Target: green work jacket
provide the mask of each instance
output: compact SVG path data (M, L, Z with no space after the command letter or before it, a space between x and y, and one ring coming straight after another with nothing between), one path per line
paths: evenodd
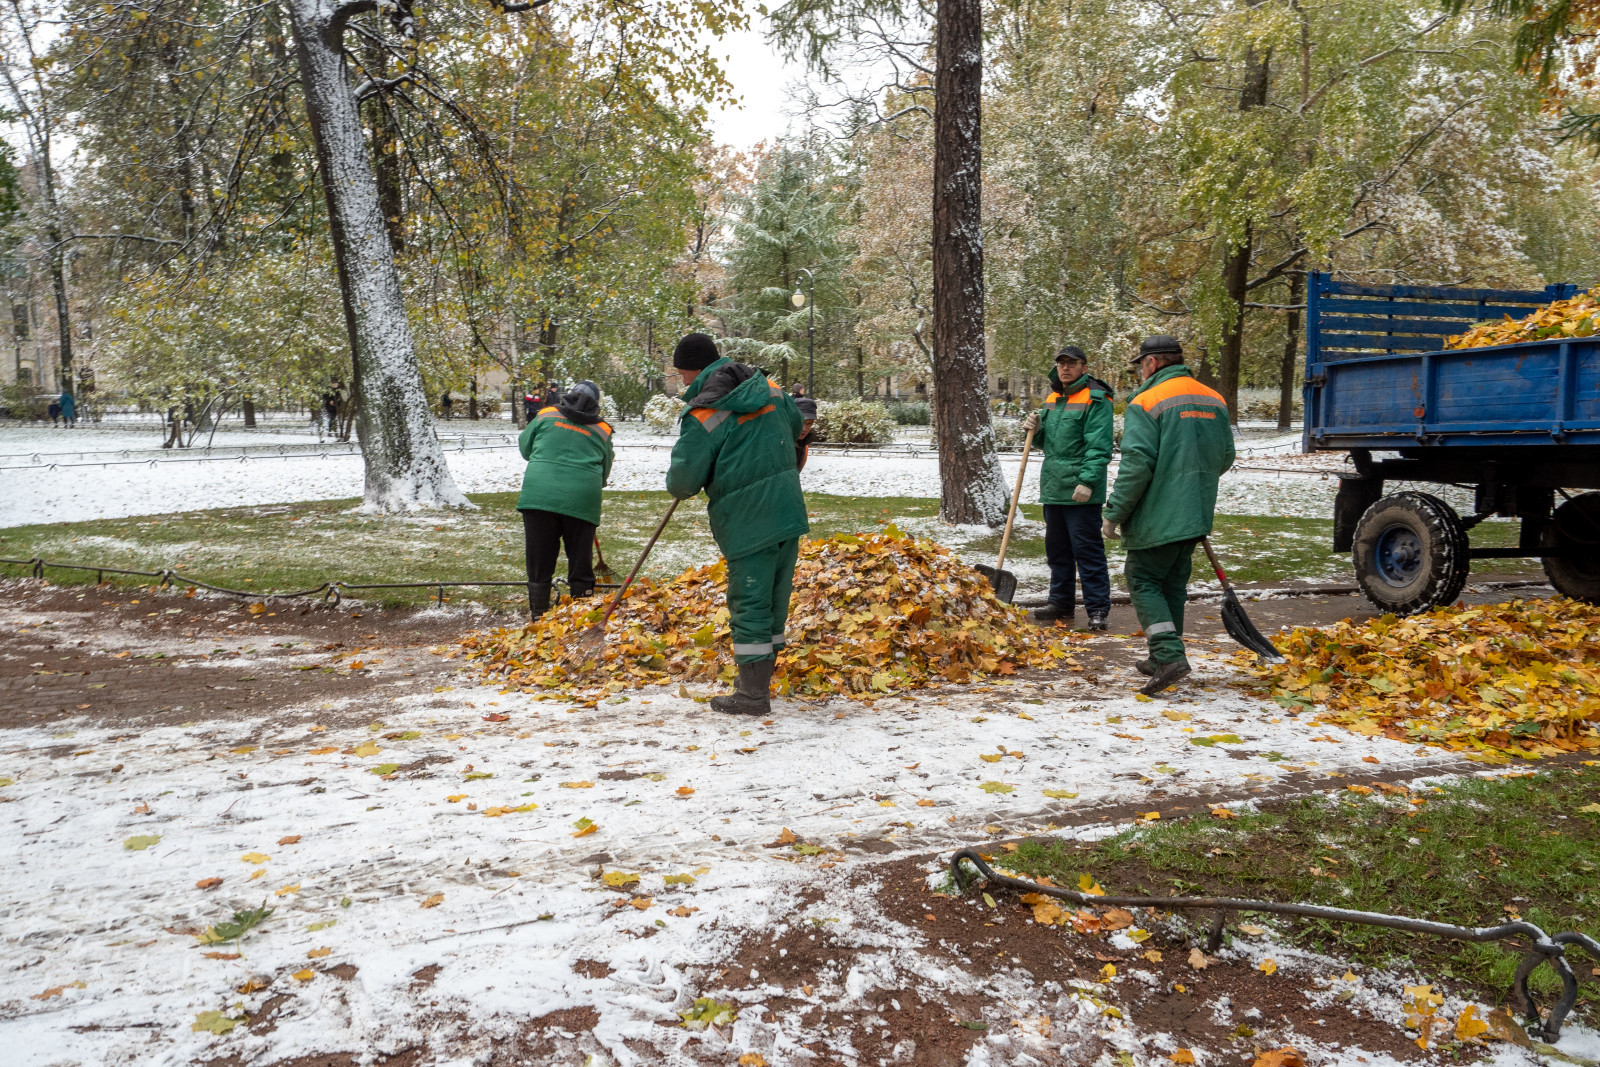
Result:
M1122 526L1126 548L1136 550L1209 535L1212 529L1219 477L1234 463L1235 451L1227 406L1221 395L1197 381L1186 366L1176 365L1158 371L1131 395L1126 410L1118 475L1103 517Z
M726 558L738 558L810 532L797 464L795 442L803 433L804 419L792 398L758 370L723 357L702 371L682 394L689 407L683 412L666 479L667 491L679 500L706 491L712 535Z
M598 525L601 517L602 487L608 481L614 458L611 427L605 422L586 423L567 417L555 406L543 407L524 429L519 438L519 452L527 462L516 507L520 510L542 510L561 514Z
M1093 493L1085 505L1101 505L1106 500L1106 471L1113 449L1113 408L1110 395L1099 383L1086 375L1070 386L1070 394L1064 394L1059 388L1047 397L1040 410L1040 424L1035 436L1044 458L1040 478L1040 503L1051 505L1075 505L1073 494L1078 485L1088 486Z

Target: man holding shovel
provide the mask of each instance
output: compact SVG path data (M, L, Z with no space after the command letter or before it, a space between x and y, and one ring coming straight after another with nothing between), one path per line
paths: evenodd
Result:
M690 405L683 413L666 480L667 491L680 500L706 490L711 531L727 562L727 597L737 676L733 693L710 700L715 711L766 716L770 711L769 691L777 651L782 648L800 536L810 531L798 470L797 445L807 428L796 401L760 371L720 355L711 336L692 332L677 344L672 361L687 387L681 397Z
M1104 514L1103 535L1115 539L1120 524L1127 546L1125 574L1136 615L1146 635L1150 658L1135 665L1151 679L1139 690L1149 696L1172 687L1190 671L1181 635L1194 548L1212 530L1219 477L1233 464L1235 452L1227 405L1221 395L1197 381L1182 361L1181 343L1169 335L1146 337L1134 361L1144 382L1130 397L1126 411L1119 472Z
M1110 583L1101 528L1101 509L1106 495L1106 471L1113 449L1113 416L1110 387L1086 373L1087 361L1082 349L1069 344L1059 351L1050 378L1053 389L1039 410L1030 413L1022 422L1023 430L1035 432L1044 456L1040 479L1040 495L1046 526L1046 552L1051 575L1048 605L1029 612L1032 621L1048 623L1075 618L1076 578L1081 577L1089 631L1105 631L1110 607Z

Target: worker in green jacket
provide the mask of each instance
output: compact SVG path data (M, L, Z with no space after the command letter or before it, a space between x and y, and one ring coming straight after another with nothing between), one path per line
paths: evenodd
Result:
M1170 335L1146 337L1135 360L1144 383L1131 395L1126 411L1118 477L1105 509L1103 535L1115 539L1120 524L1127 548L1125 574L1136 615L1146 635L1150 658L1135 665L1151 679L1140 690L1148 696L1172 687L1191 671L1181 637L1193 552L1200 539L1212 531L1219 477L1233 464L1235 452L1227 405L1221 395L1197 381L1182 361L1182 345Z
M592 552L601 515L601 489L608 480L614 457L611 428L600 415L600 391L594 382L578 381L555 404L539 409L519 436L519 451L527 462L517 505L524 523L527 588L532 618L538 619L549 607L557 555L564 543L568 564L568 586L573 599L592 595L595 585Z
M726 560L729 612L737 677L733 694L712 698L712 709L725 712L764 715L770 712L770 687L777 652L785 645L785 630L800 536L810 531L799 477L797 447L807 431L796 402L761 371L721 356L710 336L692 332L677 344L672 361L687 387L682 396L689 406L682 415L666 481L668 493L681 500L706 490L711 531Z
M1082 348L1069 344L1059 351L1050 377L1053 389L1040 408L1023 419L1023 429L1034 432L1044 457L1040 478L1040 495L1046 526L1046 553L1051 575L1048 604L1029 612L1033 621L1047 623L1074 619L1077 578L1081 577L1089 631L1105 631L1110 607L1110 584L1101 525L1101 507L1105 501L1107 468L1113 449L1112 389L1102 381L1087 374L1087 360Z

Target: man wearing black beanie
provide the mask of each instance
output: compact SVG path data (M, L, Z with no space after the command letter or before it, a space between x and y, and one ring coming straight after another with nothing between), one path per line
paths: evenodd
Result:
M689 405L682 415L666 481L667 492L682 500L705 490L712 533L726 560L727 598L737 676L734 693L713 698L710 707L723 712L763 715L770 714L770 687L778 650L782 648L800 536L810 531L798 471L796 445L805 433L805 422L794 400L762 372L719 355L713 338L694 332L680 340L672 359L686 386L682 397Z

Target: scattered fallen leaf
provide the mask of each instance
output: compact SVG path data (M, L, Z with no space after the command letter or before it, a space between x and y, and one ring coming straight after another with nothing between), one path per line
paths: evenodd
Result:
M1193 1052L1188 1049L1184 1048L1179 1048L1170 1054L1169 1058L1172 1063L1177 1064L1194 1065L1196 1062Z
M332 951L331 947L321 947L307 951L307 957L313 959L324 958L330 955Z
M1070 791L1063 789L1047 789L1042 790L1043 795L1049 798L1056 799L1074 799L1078 797L1079 793L1075 791Z
M302 840L301 835L289 835L279 839L278 845L283 846L297 844Z
M274 895L282 897L290 894L298 893L301 887L299 883L291 885L287 885L274 891Z
M420 907L426 909L437 907L443 903L444 897L444 893L436 893L427 897L421 902Z
M640 875L636 873L630 873L614 870L603 873L602 880L606 885L616 888L621 888L638 884L640 880Z
M376 743L369 740L353 747L349 753L363 758L379 754L382 750Z
M986 793L993 794L1007 794L1015 791L1015 786L1010 784L996 781L989 781L981 784L980 789Z
M695 792L694 788L687 786L679 786L676 791L677 795L686 797L691 795Z
M206 890L214 889L223 884L224 879L220 877L209 877L197 881L195 884L197 889Z
M1277 969L1277 965L1274 959L1268 958L1264 958L1258 965L1258 969L1269 976L1275 973Z
M689 1010L678 1013L683 1020L682 1027L691 1030L703 1030L711 1026L722 1026L732 1023L737 1017L737 1012L732 1004L720 1003L709 997L700 997L695 1000L693 1005Z
M1305 1067L1304 1061L1298 1051L1291 1046L1276 1050L1265 1052L1257 1057L1252 1067Z
M124 840L123 844L124 850L139 851L147 849L161 841L161 837L157 835L135 835Z
M1204 969L1208 966L1210 961L1197 946L1191 949L1188 958L1188 965L1192 968L1198 970Z
M315 977L315 973L310 967L296 972L292 976L295 980L303 982L311 981Z
M560 788L577 789L583 789L592 788L595 784L591 781L575 781L573 782L564 782L560 783Z
M572 824L578 829L570 836L579 837L585 836L596 832L600 826L584 816Z
M245 862L258 865L268 862L271 856L257 852L252 852L243 855L241 859Z
M235 1027L246 1021L244 1017L228 1017L221 1011L209 1011L199 1013L191 1026L191 1030L197 1032L208 1032L220 1035L227 1034Z
M1469 1004L1462 1012L1457 1021L1454 1030L1455 1036L1458 1041L1466 1041L1474 1039L1490 1030L1489 1023L1477 1017L1478 1006Z

